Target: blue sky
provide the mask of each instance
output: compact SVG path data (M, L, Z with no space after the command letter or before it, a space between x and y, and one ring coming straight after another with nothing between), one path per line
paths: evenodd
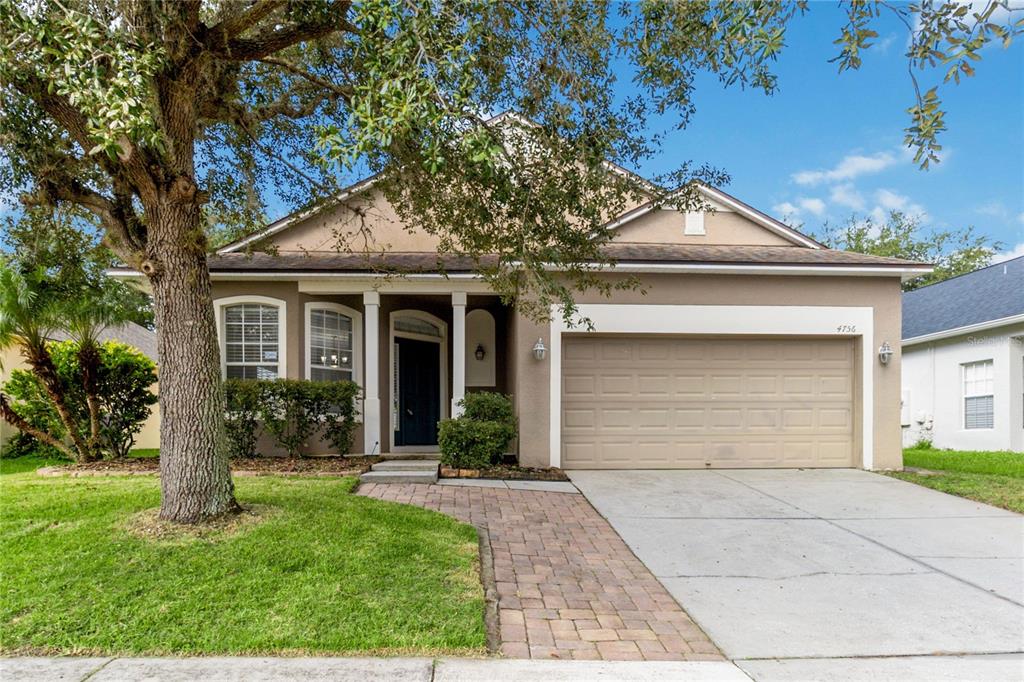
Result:
M827 60L836 54L835 40L844 18L834 3L816 2L805 17L795 18L787 34L788 46L778 62L779 91L769 98L759 91L722 88L714 78L703 78L696 96L697 113L687 129L671 134L662 156L637 170L649 175L672 168L682 159L707 162L728 172L733 180L723 189L752 205L813 233L825 221L842 222L853 213L864 216L897 208L923 216L926 225L945 228L973 225L978 231L1004 243L1006 250L1024 254L1024 40L1004 49L993 45L985 49L975 77L942 87L948 130L942 138L944 162L928 171L917 170L902 142L913 94L905 61L906 28L886 16L879 24L877 46L867 53L861 70L840 74Z

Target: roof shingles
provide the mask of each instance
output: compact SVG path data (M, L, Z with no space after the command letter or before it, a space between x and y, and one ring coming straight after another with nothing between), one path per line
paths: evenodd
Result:
M780 246L737 246L628 243L616 242L604 246L606 255L620 263L792 265L821 266L877 266L898 269L924 265L916 262L835 250ZM362 272L393 271L402 273L435 272L442 269L448 272L472 272L480 267L496 265L496 256L484 256L478 260L462 255L410 252L395 252L370 254L335 252L281 252L275 255L260 253L247 254L235 253L212 256L209 261L211 272L260 272L283 271L312 272Z
M902 336L904 340L960 328L1024 314L1024 256L1022 256L906 293L903 297L903 319Z

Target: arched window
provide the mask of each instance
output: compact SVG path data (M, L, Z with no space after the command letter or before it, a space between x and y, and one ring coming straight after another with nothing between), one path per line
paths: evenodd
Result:
M348 380L359 383L359 374L361 342L360 315L356 311L338 304L323 302L306 303L306 338L307 378L316 381L333 381Z
M274 379L282 376L282 341L283 311L276 305L254 301L222 305L222 354L225 378L252 379Z

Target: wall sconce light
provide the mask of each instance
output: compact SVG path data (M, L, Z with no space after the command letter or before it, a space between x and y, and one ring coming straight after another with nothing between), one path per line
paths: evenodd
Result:
M545 359L547 350L542 338L539 338L533 348L533 354L535 358L539 361L543 361Z
M482 345L478 343L474 352L475 359L479 361L483 361L486 355L485 349Z
M887 341L883 342L878 351L879 362L883 365L887 365L894 354L894 351Z

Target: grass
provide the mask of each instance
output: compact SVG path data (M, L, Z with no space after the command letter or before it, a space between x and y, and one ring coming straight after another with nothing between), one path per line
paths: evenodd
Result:
M136 655L269 654L397 654L480 653L484 650L483 597L478 575L477 539L474 529L441 514L352 495L355 479L268 477L237 480L238 499L261 510L258 520L224 526L209 533L138 536L138 524L147 522L159 500L158 480L140 477L40 478L30 472L45 461L0 460L0 571L0 653Z
M130 451L128 455L129 457L138 458L155 458L159 457L159 448L137 448Z
M904 465L928 470L935 473L893 472L892 476L924 486L1024 514L1024 454L1010 452L964 451L941 450L925 448L911 448L904 450Z

